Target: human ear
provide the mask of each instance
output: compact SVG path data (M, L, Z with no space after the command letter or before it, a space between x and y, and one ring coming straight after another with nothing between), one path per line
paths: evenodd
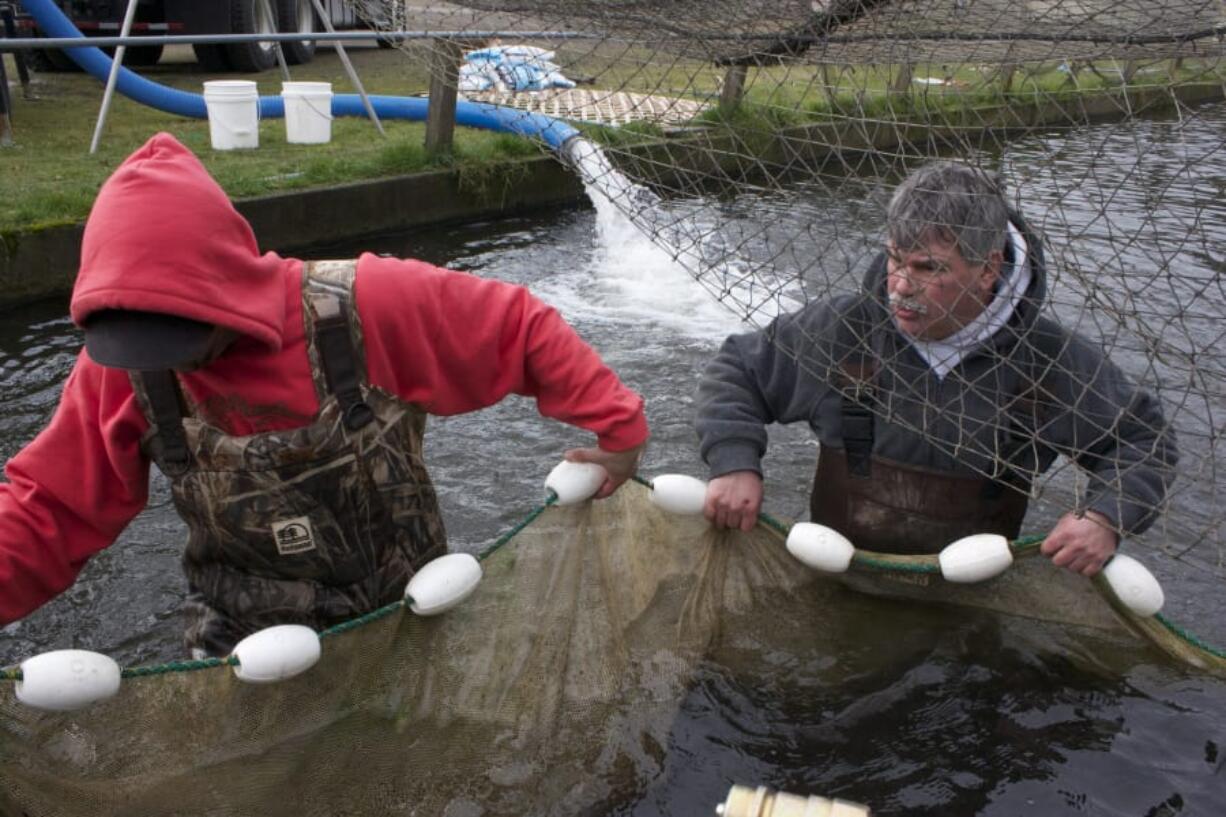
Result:
M985 293L991 291L995 286L1000 276L1000 272L1003 264L1003 250L996 249L990 252L983 266L982 272L980 274L980 283Z

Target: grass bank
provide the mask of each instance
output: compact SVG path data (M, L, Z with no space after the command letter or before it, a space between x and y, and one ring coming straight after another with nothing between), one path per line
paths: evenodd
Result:
M231 197L242 198L382 178L433 169L453 169L470 189L495 195L514 181L515 160L538 155L541 149L521 137L458 128L452 154L429 157L423 149L423 124L386 121L387 138L380 137L366 119L336 119L330 145L288 145L282 119L261 122L259 150L216 152L210 148L207 122L169 115L117 96L97 155L87 152L103 89L97 79L78 74L36 74L32 100L13 87L15 146L0 149L0 234L83 221L99 186L121 160L157 130L169 131L196 152ZM860 123L969 129L1001 128L1001 111L1066 105L1136 91L1149 93L1172 86L1223 82L1226 71L1216 60L1190 60L1119 63L1115 61L1005 65L788 65L751 69L741 105L735 110L710 109L694 122L713 139L724 133L740 152L769 151L779 132L802 126ZM592 87L689 97L714 104L724 72L708 63L678 59L663 65L629 59L611 60L608 51L574 44L557 49L566 73L592 81ZM428 86L426 44L414 44L401 49L351 48L349 52L369 93L410 96L424 94ZM196 65L185 47L172 48L159 65L141 72L157 82L196 93L209 75ZM293 68L294 79L330 81L338 94L353 91L335 53L322 48L313 63ZM619 128L584 127L593 139L619 147L665 139L663 128L642 124ZM278 93L281 79L276 70L250 76L265 96Z
M100 82L82 73L34 74L34 99L25 99L16 85L12 86L14 146L0 149L0 232L78 222L86 216L99 186L121 160L157 131L169 131L195 152L231 197L239 198L383 177L436 168L456 168L479 185L490 177L495 166L511 159L539 155L540 149L518 136L457 129L454 151L449 155L429 157L423 149L424 125L399 121L384 122L387 138L380 137L369 120L347 118L334 121L332 142L326 145L287 145L283 119L261 121L259 149L251 151L212 151L206 121L166 114L117 96L97 154L87 152L103 91ZM350 54L370 94L412 95L424 93L428 83L421 60L415 60L395 49L357 48ZM211 78L184 54L173 54L161 64L141 72L156 82L198 93L204 80ZM295 80L330 81L338 94L352 90L335 53L321 51L313 63L291 69ZM281 78L276 70L256 75L226 77L256 80L262 95L278 94ZM17 77L9 59L10 78Z

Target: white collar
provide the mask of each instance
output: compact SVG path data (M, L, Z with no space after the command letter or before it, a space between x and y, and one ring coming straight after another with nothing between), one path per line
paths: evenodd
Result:
M917 339L904 334L938 377L942 379L973 350L988 340L1007 324L1030 286L1032 274L1027 255L1027 244L1022 234L1011 222L1007 224L1007 236L1013 260L1011 264L1003 265L996 293L992 300L978 316L953 334L940 340L930 341Z

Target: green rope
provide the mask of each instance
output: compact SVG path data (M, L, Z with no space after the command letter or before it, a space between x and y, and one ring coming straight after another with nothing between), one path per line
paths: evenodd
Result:
M780 521L765 513L759 514L759 521L765 526L774 530L785 537L789 534L790 528L785 525Z
M1226 652L1219 648L1205 641L1194 634L1170 621L1160 614L1154 614L1154 618L1170 632L1186 642L1220 659L1226 659Z
M483 561L511 540L536 519L549 507L558 501L558 495L550 489L544 503L534 509L522 520L505 533L487 548L477 555L478 561Z
M236 656L230 656L226 658L215 658L175 661L148 667L125 668L121 672L121 677L126 678L154 676L176 672L188 672L215 668L225 666L237 666L239 662Z
M240 665L236 656L221 658L169 662L153 666L122 669L121 674L124 678L153 676L177 672L186 672ZM899 562L886 557L869 557L856 553L853 558L857 566L878 571L917 574L940 573L939 565L928 563ZM319 634L321 639L341 634L386 617L411 604L413 600L407 597L366 614L322 630ZM513 539L558 500L557 494L550 490L544 503L531 511L518 523L509 529L475 558L483 561ZM1216 657L1226 659L1226 653L1159 615L1154 615L1156 619L1173 634L1187 643ZM1037 550L1046 537L1035 535L1020 538L1010 543L1011 550L1018 556L1028 556ZM786 537L790 530L789 526L765 513L759 515L760 524ZM0 680L7 681L23 680L20 667L0 669ZM651 489L652 482L636 474L631 480Z
M877 571L914 574L940 574L941 570L939 564L894 561L888 558L878 558L865 556L856 552L853 556L853 563L858 566Z
M939 564L930 564L894 561L888 558L869 557L856 552L853 557L854 563L859 567L886 572L917 574L940 574ZM1226 652L1202 639L1191 632L1175 624L1159 614L1153 617L1171 633L1188 644L1220 659L1226 659ZM1017 559L1036 555L1045 539L1046 535L1029 535L1010 542L1010 548ZM762 512L759 517L760 523L784 536L789 533L790 528L778 520Z
M410 600L403 599L391 603L361 616L346 621L325 629L319 633L320 639L350 631L366 624L385 618L408 604Z

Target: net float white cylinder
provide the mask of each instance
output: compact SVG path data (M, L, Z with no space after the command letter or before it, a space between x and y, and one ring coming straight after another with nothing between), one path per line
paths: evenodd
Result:
M707 483L687 475L673 474L656 476L651 483L650 501L663 510L680 515L702 515L705 503Z
M1139 616L1146 617L1153 616L1161 610L1164 604L1164 593L1157 579L1142 563L1127 555L1117 553L1103 569L1104 577L1117 597L1131 610Z
M816 796L803 796L773 790L763 786L752 788L740 785L733 785L724 803L717 806L715 813L720 817L871 817L870 810L863 805L847 801Z
M16 682L15 695L24 704L44 711L72 711L111 697L119 691L122 670L112 658L95 652L71 649L46 652L21 662L22 680Z
M482 567L474 556L464 553L451 553L432 560L422 567L410 580L405 591L405 597L411 610L417 615L428 616L439 614L459 604L475 590L482 577Z
M273 683L289 679L306 671L317 663L321 654L321 646L318 634L310 628L302 625L290 624L269 627L256 632L241 640L234 648L233 654L240 662L233 670L239 679L249 683Z
M951 543L940 552L938 559L943 577L948 581L958 583L977 583L999 575L1011 566L1013 558L1008 539L1000 534L974 534Z
M600 489L608 475L606 470L598 464L573 462L564 460L554 467L545 480L546 488L553 491L558 497L556 504L564 506L580 503L590 498Z
M808 567L830 573L841 573L847 571L854 555L855 549L851 542L836 530L820 524L803 522L793 525L787 537L786 546L790 554Z

